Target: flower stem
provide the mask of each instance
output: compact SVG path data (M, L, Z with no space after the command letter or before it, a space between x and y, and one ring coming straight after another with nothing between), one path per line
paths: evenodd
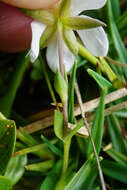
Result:
M65 185L66 173L68 166L69 155L69 151L70 147L71 139L64 141L64 151L63 162L62 173L56 189L57 190L64 190ZM62 42L63 44L62 31L62 26L60 22L58 24L58 48L59 60L60 70L62 75L66 82L65 73L66 71L64 70L63 57L63 46ZM63 103L63 107L64 123L64 135L66 136L67 129L68 123L68 99Z
M58 24L58 48L59 60L60 70L63 77L64 78L65 77L64 72L63 55L63 47L62 49L63 45L62 42L63 44L62 31L62 26L60 22ZM65 130L66 130L68 123L68 99L67 101L63 103L63 108L64 120L64 124Z
M69 157L69 153L71 141L71 139L68 139L68 140L64 142L64 153L63 162L62 173L59 181L57 186L56 190L64 190L65 185L66 173L68 166Z

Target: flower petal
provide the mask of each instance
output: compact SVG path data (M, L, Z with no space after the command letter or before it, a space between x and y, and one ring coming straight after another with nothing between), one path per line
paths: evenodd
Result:
M105 57L107 55L108 51L109 44L108 43L108 39L104 30L102 27L98 27L96 28L84 30L79 30L77 31L80 37L84 44L91 53L96 56L101 56Z
M58 47L58 41L57 37L54 37L50 43L48 44L47 53L46 55L48 64L50 68L53 72L56 72L57 69L59 69L59 62ZM68 48L65 43L63 39L63 48L62 46L63 52L63 63L65 66L66 72L69 72L72 67L74 63L75 57L72 53Z
M34 62L37 58L39 54L40 44L40 39L46 27L47 26L42 23L37 21L33 21L31 24L32 34L32 39L30 53L30 58L31 62Z
M90 10L102 8L105 4L107 0L72 0L71 7L71 11L73 15L78 15L80 13L85 10Z

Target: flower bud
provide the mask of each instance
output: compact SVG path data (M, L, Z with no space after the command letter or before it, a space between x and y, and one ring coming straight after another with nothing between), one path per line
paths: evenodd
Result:
M59 95L63 104L67 101L68 97L68 88L66 83L62 75L58 69L56 72L56 74L54 84L55 89L56 91Z

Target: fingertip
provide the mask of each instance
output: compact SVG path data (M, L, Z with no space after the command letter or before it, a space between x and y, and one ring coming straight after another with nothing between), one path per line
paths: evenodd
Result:
M17 0L19 1L15 0L0 0L11 5L21 8L31 9L35 9L48 8L54 4L60 0L35 0L37 1L33 0Z
M12 52L18 52L23 51L30 48L31 41L32 37L31 27L30 25L32 21L32 19L23 14L21 11L16 8L0 2L0 49L1 51Z

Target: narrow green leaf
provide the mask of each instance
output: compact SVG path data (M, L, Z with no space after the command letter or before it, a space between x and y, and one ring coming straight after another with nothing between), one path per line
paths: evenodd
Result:
M127 109L123 109L121 110L120 110L114 113L114 115L115 115L119 118L126 119L127 117Z
M17 130L17 137L24 143L28 146L30 147L23 150L18 151L18 154L26 154L31 152L36 155L42 158L46 158L48 156L50 158L52 158L52 155L50 151L45 149L45 151L43 151L41 150L45 147L42 147L46 145L39 145L38 146L39 142L24 130L23 127L20 127L20 130Z
M46 161L45 161L38 163L27 165L25 168L30 171L36 171L45 173L46 172L53 167L54 163L54 161L52 160L48 160Z
M117 23L116 21L118 29L121 30L126 29L127 25L127 20L126 22L127 18L127 9L119 19L118 17Z
M110 148L112 149L106 150L106 153L113 159L117 162L121 164L127 165L127 156L126 156L123 154L119 152L114 149Z
M113 12L114 19L117 20L120 16L121 12L120 14L121 10L120 12L120 5L119 0L112 0L111 3L111 4L113 8L112 10Z
M29 146L33 146L39 144L37 141L38 140L34 140L36 139L34 138L29 134L25 131L23 127L20 127L18 131L17 129L17 137L23 142L27 145Z
M3 174L4 173L6 168L7 168L8 163L14 151L14 149L16 138L16 127L14 121L6 120L0 120L0 174Z
M92 186L97 176L98 172L96 161L95 159L91 158L84 163L84 164L76 174L65 188L65 190L83 190L83 189L87 190L91 190L92 188Z
M112 84L103 77L96 72L90 69L87 70L87 71L91 77L93 77L100 87L102 89L107 88L107 89L112 87Z
M60 111L56 110L55 109L54 116L54 128L55 134L59 139L63 140L63 133L64 123L64 119L63 115Z
M122 63L126 64L127 62L127 51L123 43L119 33L113 17L112 10L113 8L111 6L111 2L112 1L108 0L107 6L108 12L109 26L110 24L111 37L112 35L114 45L120 59ZM125 69L123 70L126 76L127 76L127 74L125 70Z
M56 155L61 157L62 156L62 152L54 145L45 137L42 135L41 134L41 139L47 144L49 149L55 154L56 154Z
M12 190L12 184L11 180L4 176L0 176L0 190Z
M122 164L111 161L105 160L104 160L100 163L102 163L102 169L104 173L104 174L112 178L124 183L127 183L127 166L122 165Z
M104 102L106 94L106 90L102 91L102 92L99 105L96 111L94 120L92 125L92 129L91 133L94 141L97 153L99 154L101 149L102 139L103 134L104 120L104 109L105 107ZM93 149L90 139L89 139L88 143L87 154L87 158L89 158L89 157L93 151Z
M40 190L49 190L53 188L53 186L55 190L55 187L58 181L60 174L62 165L62 161L60 160L59 160L48 175L44 180L40 188Z
M14 155L9 162L8 166L4 175L5 176L9 178L12 182L13 186L15 184L20 180L24 173L26 164L27 164L27 156L25 155L21 155L17 156L14 157Z
M106 118L107 124L108 129L110 136L113 146L114 149L119 152L123 153L127 153L127 144L122 135L119 122L116 116L112 114L113 115L111 115Z

